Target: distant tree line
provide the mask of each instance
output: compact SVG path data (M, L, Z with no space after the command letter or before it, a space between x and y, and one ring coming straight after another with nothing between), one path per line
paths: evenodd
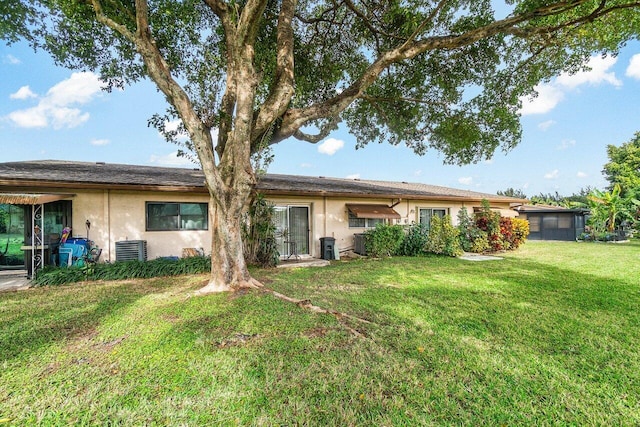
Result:
M520 189L508 188L503 191L497 191L498 195L527 199L534 205L558 206L568 208L589 208L591 212L589 224L594 234L603 234L612 233L620 228L631 229L640 229L640 132L636 132L631 140L619 146L607 145L607 153L609 161L604 165L602 171L609 184L604 190L598 189L588 186L569 196L563 196L558 193L542 193L529 197Z

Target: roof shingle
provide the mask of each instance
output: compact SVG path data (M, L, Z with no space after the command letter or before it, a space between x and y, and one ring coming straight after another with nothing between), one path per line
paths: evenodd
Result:
M67 188L74 183L80 188L88 185L110 187L156 187L160 189L173 187L190 188L196 191L206 191L204 176L201 170L194 169L131 165L50 160L37 161L11 162L0 163L0 185L17 185L21 182L27 182L31 185L48 186L63 185ZM408 198L462 200L477 200L486 199L491 201L520 202L523 200L489 194L419 183L398 182L334 178L273 174L267 174L260 178L257 189L268 194L297 195L310 195Z

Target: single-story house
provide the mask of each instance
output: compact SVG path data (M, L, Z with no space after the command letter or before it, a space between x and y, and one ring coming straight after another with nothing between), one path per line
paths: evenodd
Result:
M528 220L529 224L530 232L528 239L535 240L550 240L575 241L585 230L586 219L590 212L589 209L582 208L570 209L557 206L539 205L528 205L524 204L515 208L518 213L520 218Z
M72 227L72 235L88 238L102 249L101 261L115 261L131 255L152 258L170 256L181 256L185 248L203 248L208 254L211 246L208 213L208 195L201 170L195 169L47 160L0 163L0 202L23 208L25 244L31 244L32 231L35 225L41 226L45 245L66 227ZM355 236L385 221L396 224L429 223L433 216L450 215L455 223L458 212L465 208L471 214L480 207L484 198L504 216L518 216L512 206L522 204L524 200L470 191L416 183L269 174L260 178L257 190L276 206L280 253L286 257L294 251L301 256L322 257L321 237L331 241L341 250L354 248Z

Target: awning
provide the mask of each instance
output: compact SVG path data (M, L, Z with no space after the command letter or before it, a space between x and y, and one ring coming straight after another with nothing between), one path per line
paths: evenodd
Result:
M27 205L36 205L49 203L70 198L74 196L74 194L40 194L18 193L0 193L0 204Z
M349 211L358 218L388 219L400 219L401 215L397 213L394 209L388 206L384 205L360 204L347 204L346 206Z

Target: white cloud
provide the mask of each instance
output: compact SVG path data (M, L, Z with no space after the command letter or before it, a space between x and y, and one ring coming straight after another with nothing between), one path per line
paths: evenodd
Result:
M7 54L2 62L12 65L18 65L22 63L22 61L14 56L10 54Z
M626 70L625 75L633 78L640 79L640 54L636 54L634 55L633 55Z
M110 142L110 140L106 139L92 139L90 142L91 145L97 146L101 146L108 145Z
M545 174L544 177L546 179L557 179L559 176L559 170L557 169L554 170Z
M150 162L156 164L170 166L181 166L194 165L188 158L184 157L178 157L178 153L179 152L175 151L171 153L163 156L155 155L151 155Z
M75 127L89 120L90 114L77 108L71 108L75 105L88 103L101 93L102 84L96 74L89 72L73 73L70 78L61 82L50 88L45 96L41 98L35 107L15 111L6 116L15 126L27 128L42 128L50 126L56 129ZM17 100L19 96L25 96L31 93L30 89L23 87L15 93Z
M576 145L576 141L574 140L563 140L560 145L556 147L558 151L559 150L565 150Z
M556 123L554 120L549 120L539 123L537 127L541 130L544 131L548 130L550 127Z
M332 138L330 138L318 146L318 152L323 154L332 155L336 153L336 152L344 147L344 141Z
M537 93L536 97L521 97L522 107L520 111L521 115L542 114L549 112L557 106L559 102L564 100L566 92L585 84L594 85L598 85L602 83L607 83L617 87L622 86L622 82L616 77L614 72L607 71L616 64L617 59L612 57L592 56L586 64L590 70L586 71L579 71L572 75L564 72L551 83L537 85L534 88Z
M45 111L37 107L16 111L14 111L7 116L10 121L17 126L23 128L43 128L48 126L48 120Z
M354 174L348 175L347 174L346 179L360 179L360 174L358 173Z
M422 176L423 172L422 170L418 170L414 171L413 175L414 177L418 177Z
M30 98L34 98L38 96L35 93L31 91L30 87L27 85L28 86L23 86L16 92L12 94L10 94L10 99L24 100Z
M546 84L536 85L535 89L537 93L536 97L521 98L522 102L522 107L520 111L521 115L543 114L548 112L557 106L558 103L564 99L564 93L554 85Z
M311 168L314 166L310 163L301 163L300 166L302 168Z
M187 132L178 130L181 124L182 124L180 120L171 121L165 122L164 126L166 131L177 132L176 139L179 141L184 142L189 140L189 136ZM215 135L212 130L212 137L214 137L214 144L217 140L217 128L215 128Z
M578 172L577 172L576 176L579 178L587 178L588 176L588 174L584 172L580 171Z
M471 177L460 177L458 180L459 183L465 185L471 185L473 182L473 178Z
M555 81L560 85L572 89L578 86L585 84L597 85L603 83L608 83L617 87L622 86L622 82L616 77L614 72L608 72L609 69L615 65L618 59L610 56L605 57L599 56L592 56L586 66L591 69L587 71L580 71L572 75L563 72Z
M103 85L98 76L91 72L72 73L70 78L61 82L50 88L46 95L45 100L52 105L62 106L66 106L74 104L85 104L92 100L96 94L100 93Z
M484 164L490 165L494 163L494 159L492 158L488 159L486 159L484 160Z

